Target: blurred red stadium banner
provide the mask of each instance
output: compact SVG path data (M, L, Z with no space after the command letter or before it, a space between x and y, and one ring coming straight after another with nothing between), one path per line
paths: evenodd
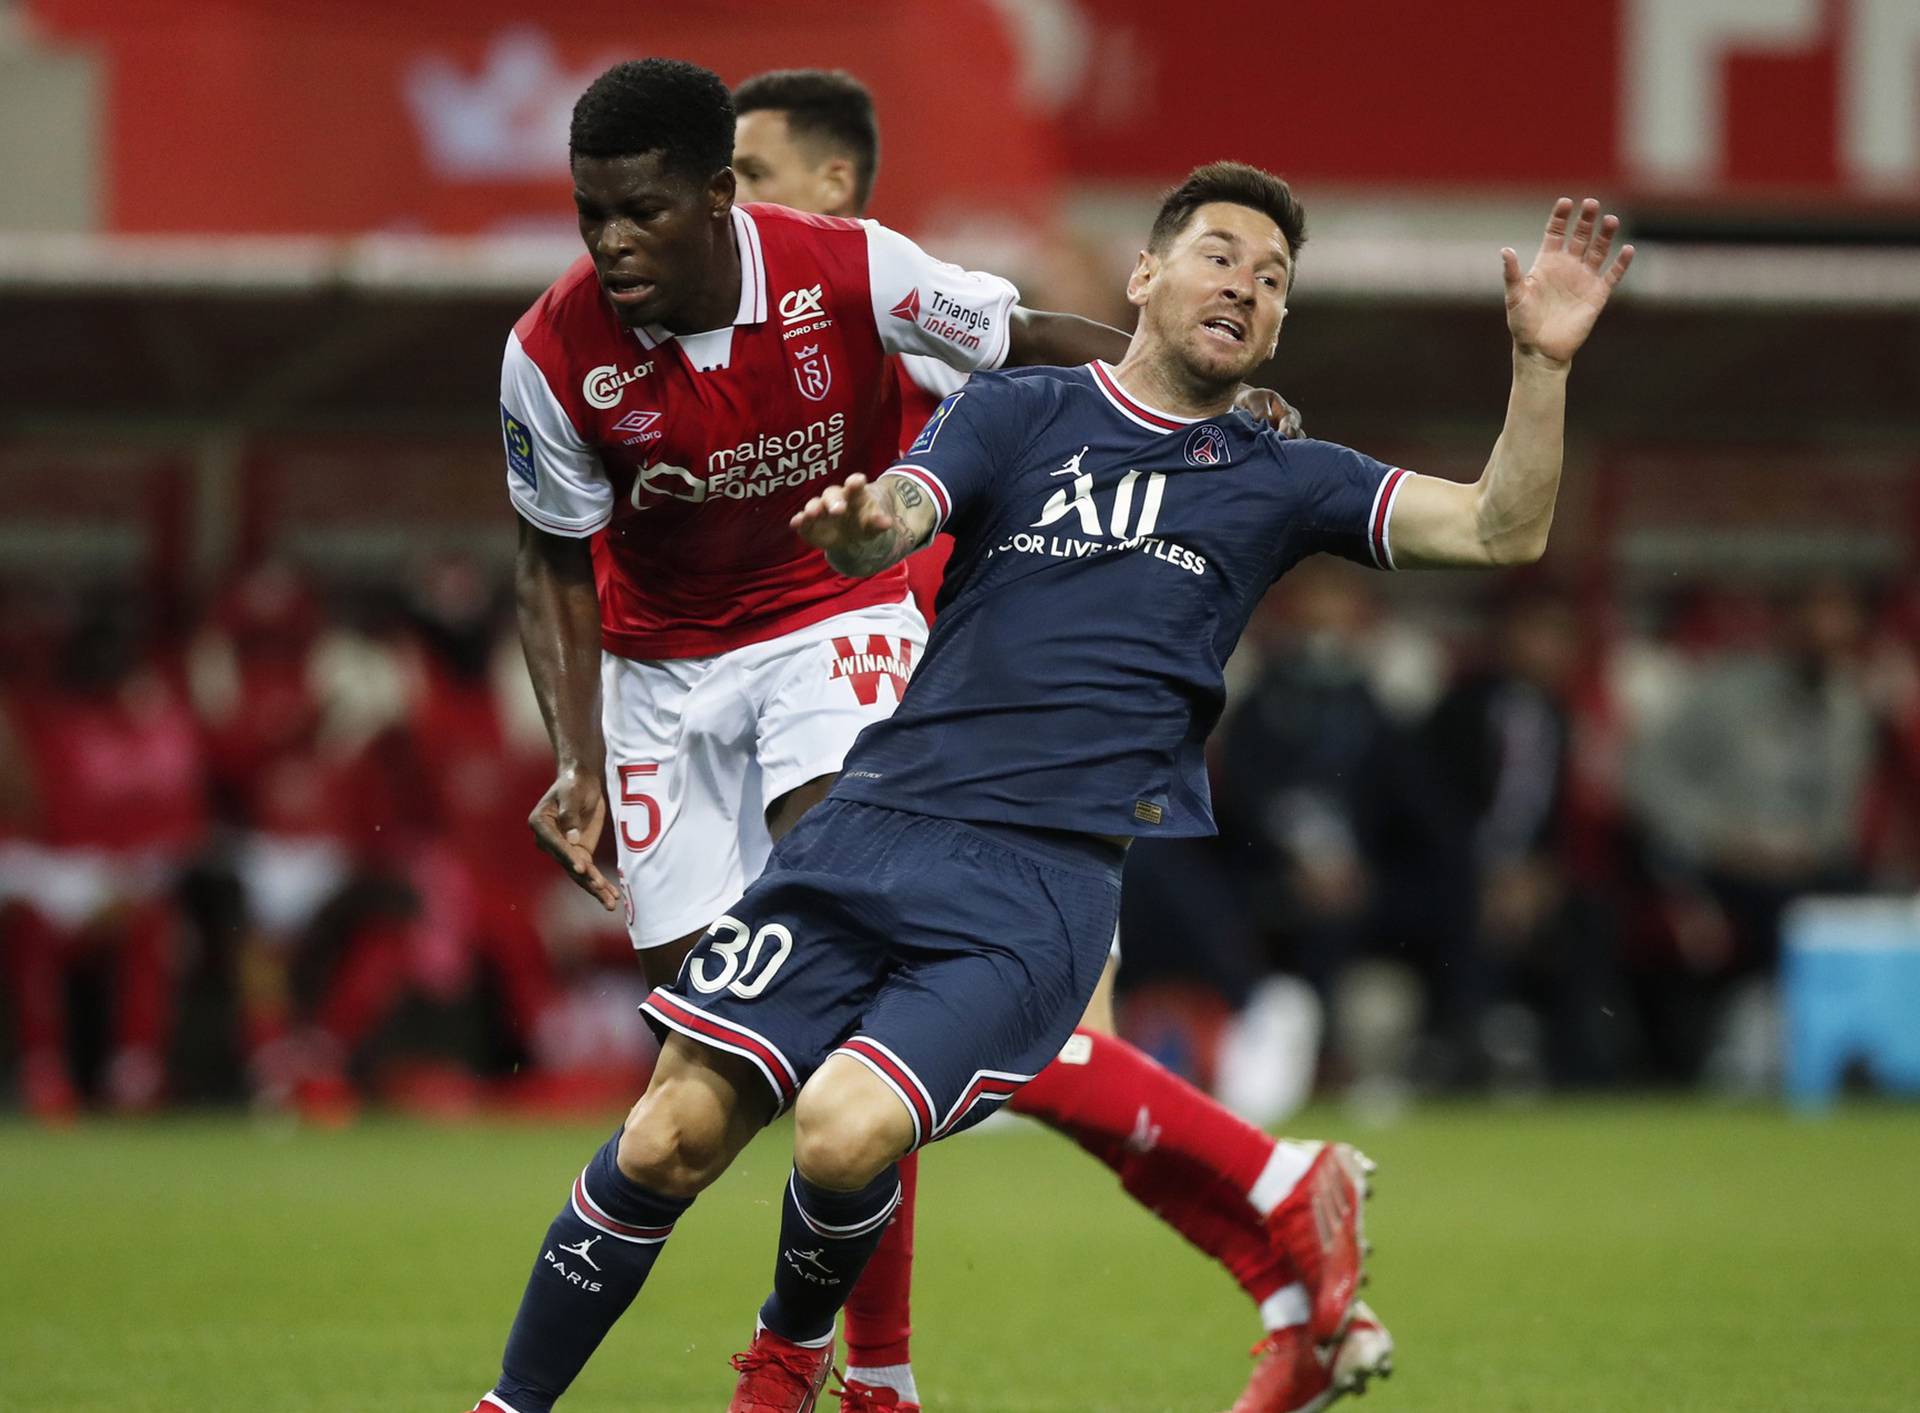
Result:
M767 69L800 66L847 67L871 86L885 126L884 178L874 216L908 226L961 224L980 213L1044 218L1058 183L1057 145L1047 121L1015 98L1019 59L988 0L931 5L816 1L642 5L599 0L536 7L522 0L26 0L38 32L100 53L107 63L108 224L121 231L348 233L376 230L463 233L573 229L565 158L569 109L592 76L614 61L653 54L688 58L715 68L730 83Z
M1297 0L1282 7L1251 0L1224 0L1196 13L1194 25L1170 33L1160 0L1080 0L1073 8L1093 17L1081 86L1062 106L1068 166L1076 175L1129 176L1146 168L1164 175L1226 153L1322 183L1563 187L1595 182L1616 191L1783 198L1829 195L1920 201L1920 7L1911 0L1602 0L1544 9L1532 0L1488 0L1450 5L1394 0Z
M1591 185L1618 192L1803 204L1835 200L1920 207L1920 6L1909 0L1601 0L1544 13L1533 0L1440 5L1400 0L1227 0L1172 18L1164 0L1006 0L634 4L581 0L564 8L480 0L25 0L42 33L89 47L108 59L109 223L124 231L467 232L566 227L565 124L572 100L596 70L621 57L673 53L713 65L731 82L768 67L847 67L873 86L887 140L878 216L910 227L1044 216L1060 184L1166 182L1196 162L1231 154L1316 184L1465 192Z

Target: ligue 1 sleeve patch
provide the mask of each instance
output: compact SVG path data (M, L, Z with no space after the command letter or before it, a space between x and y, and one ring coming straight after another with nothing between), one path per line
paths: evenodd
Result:
M931 450L945 421L964 394L964 390L952 393L938 405L908 451L907 456L923 454Z
M510 471L530 489L538 491L538 480L531 435L527 427L516 418L503 404L502 409L504 442Z

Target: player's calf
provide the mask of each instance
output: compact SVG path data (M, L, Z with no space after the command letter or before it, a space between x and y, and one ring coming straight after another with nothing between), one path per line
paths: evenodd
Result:
M912 1121L892 1091L850 1059L833 1056L804 1086L796 1102L795 1163L783 1196L781 1231L772 1292L760 1310L761 1334L744 1357L735 1408L794 1410L813 1406L826 1362L808 1363L803 1352L830 1350L835 1320L900 1205L902 1190L897 1159L913 1144ZM760 1357L771 1334L782 1357Z
M919 1397L913 1376L911 1349L911 1303L918 1154L914 1152L897 1164L902 1188L901 1201L843 1308L843 1330L846 1346L846 1391L841 1394L843 1413L860 1413L854 1400L864 1388L873 1406L884 1406L889 1391L900 1413L920 1413Z
M623 1175L614 1157L622 1139L617 1133L602 1145L573 1183L566 1203L550 1225L541 1244L503 1355L501 1376L489 1398L516 1413L547 1413L638 1293L677 1220L692 1201L651 1190Z
M678 1038L664 1050L652 1084L621 1130L603 1144L571 1186L566 1204L550 1225L540 1247L503 1355L501 1377L486 1401L516 1413L548 1413L641 1289L661 1248L698 1191L720 1173L772 1113L772 1097L753 1074L728 1057Z
M890 1165L858 1190L839 1191L815 1185L797 1171L791 1174L783 1196L780 1250L776 1262L773 1291L760 1311L760 1323L784 1339L802 1347L821 1347L831 1342L836 1317L899 1204L901 1191L897 1166Z

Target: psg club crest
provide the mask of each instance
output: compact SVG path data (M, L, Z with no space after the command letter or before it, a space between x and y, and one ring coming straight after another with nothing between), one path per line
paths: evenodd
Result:
M1190 465L1203 467L1225 465L1228 460L1227 440L1224 431L1216 424L1204 423L1195 427L1189 437L1185 449L1185 459Z
M822 346L814 343L794 350L794 374L800 393L809 400L822 401L827 395L831 386L832 375L830 363Z

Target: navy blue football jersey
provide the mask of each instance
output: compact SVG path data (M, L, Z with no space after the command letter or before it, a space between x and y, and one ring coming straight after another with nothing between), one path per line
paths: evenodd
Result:
M1215 831L1202 746L1224 706L1223 667L1261 597L1280 575L1307 555L1326 551L1381 568L1393 567L1388 528L1393 501L1408 473L1329 442L1284 440L1238 411L1196 421L1153 411L1123 392L1104 363L976 376L941 405L890 475L903 475L935 501L940 527L956 538L930 642L895 713L863 731L847 758L833 795L926 814L1108 835L1196 835Z

